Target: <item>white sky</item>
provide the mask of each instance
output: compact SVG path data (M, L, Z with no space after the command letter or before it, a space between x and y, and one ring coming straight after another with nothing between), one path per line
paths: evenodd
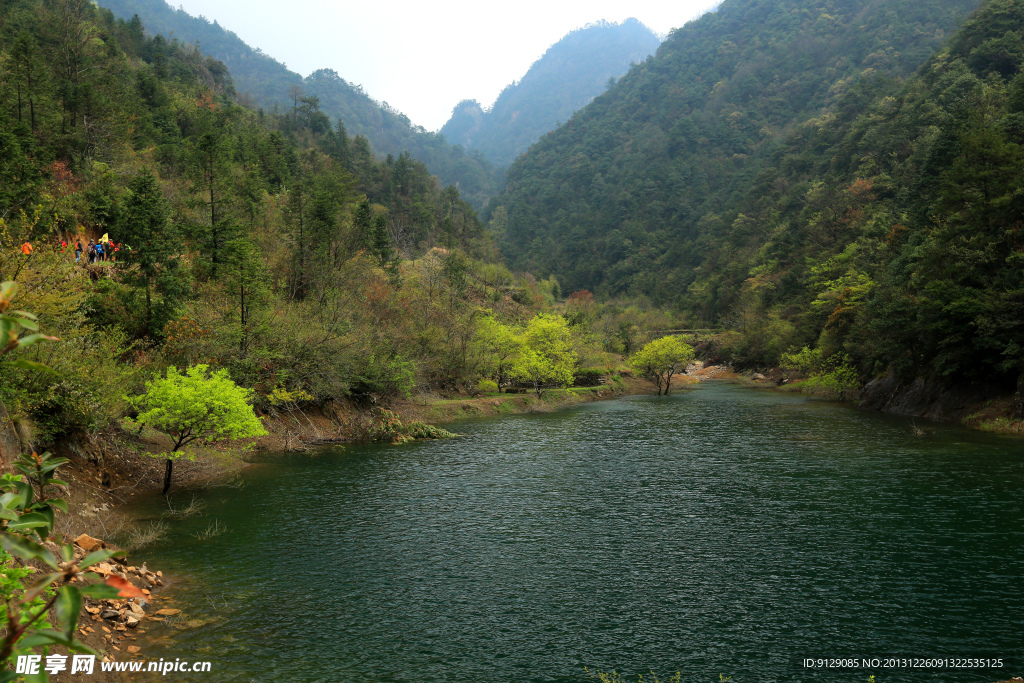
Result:
M464 99L477 99L486 109L506 85L522 77L537 58L568 32L598 20L618 22L634 16L660 35L702 14L718 0L591 0L585 3L562 0L523 0L515 4L464 0L400 0L387 3L304 0L168 0L194 16L201 15L236 33L240 38L305 76L318 68L333 68L345 80L362 85L367 94L407 114L414 124L436 131L446 122L455 104Z

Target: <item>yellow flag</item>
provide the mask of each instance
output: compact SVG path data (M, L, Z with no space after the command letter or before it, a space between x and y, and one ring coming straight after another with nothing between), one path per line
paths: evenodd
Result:
M102 243L106 243L110 241L109 240L108 233L106 233L98 240Z

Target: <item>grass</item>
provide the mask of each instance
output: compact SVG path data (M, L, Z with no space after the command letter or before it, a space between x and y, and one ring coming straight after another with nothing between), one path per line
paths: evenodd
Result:
M1024 421L1016 420L1012 420L1006 417L997 417L995 418L981 421L977 423L977 428L983 431L1007 434L1024 434Z
M206 503L197 497L193 495L188 503L179 507L175 507L168 499L168 510L163 516L175 519L186 519L200 514L206 509Z
M219 520L215 520L205 528L207 529L191 535L196 539L202 541L209 540L224 534L228 531L227 525L222 524Z
M168 524L161 520L144 525L138 524L129 524L119 536L117 545L127 551L135 551L164 539L168 529Z

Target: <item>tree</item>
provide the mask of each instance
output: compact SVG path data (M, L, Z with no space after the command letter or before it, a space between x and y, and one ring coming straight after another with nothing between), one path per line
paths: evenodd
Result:
M269 275L260 255L258 247L251 239L239 238L225 244L225 273L222 279L228 294L235 303L232 307L238 314L238 350L242 357L247 355L256 325L258 309L264 305L269 294Z
M200 364L188 368L185 374L181 374L175 366L168 367L166 377L146 383L146 393L134 401L141 411L136 421L168 434L173 439L173 449L168 453L162 494L166 495L171 485L173 462L182 455L181 449L197 441L214 442L220 440L263 436L267 433L249 403L253 391L237 386L228 376L227 369L208 373L208 365Z
M132 181L122 217L118 224L123 233L123 242L132 248L125 258L138 269L127 272L125 279L129 284L145 290L146 304L146 333L151 336L157 336L173 312L178 299L186 294L186 281L178 263L178 255L183 249L179 232L169 218L169 209L157 179L147 170ZM161 294L162 304L154 304L153 293Z
M189 174L193 179L195 191L201 195L197 200L197 205L201 204L208 210L209 222L205 248L211 264L211 274L216 278L219 266L224 262L225 245L235 237L237 227L226 209L232 204L231 189L231 153L230 140L223 130L214 130L203 135L195 145Z
M11 72L16 93L17 113L17 121L22 122L24 104L28 105L28 116L31 132L35 134L37 127L37 92L46 73L39 52L39 48L33 36L26 31L21 31L14 39L11 51Z
M559 380L560 375L556 367L549 359L530 348L524 348L511 368L511 375L521 381L528 382L533 385L538 397L542 396L544 385Z
M572 343L570 330L564 318L549 314L538 314L529 323L523 337L524 347L518 359L513 365L511 375L517 378L532 383L539 398L544 384L555 383L561 386L568 386L573 380L577 358Z
M691 346L685 343L675 336L666 336L648 343L630 359L630 364L639 375L647 379L656 386L658 395L668 395L673 375L685 369L686 364L694 358L694 352Z
M511 328L501 323L493 317L489 316L482 319L476 329L476 340L482 352L482 360L484 369L494 377L500 393L502 386L508 382L515 359L523 345L522 338Z

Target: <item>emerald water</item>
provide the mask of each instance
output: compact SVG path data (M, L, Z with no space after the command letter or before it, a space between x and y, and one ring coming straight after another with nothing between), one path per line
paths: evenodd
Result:
M909 420L714 382L670 397L639 396L587 405L565 412L463 421L455 426L463 438L398 446L358 445L311 454L267 456L244 474L244 486L200 492L207 505L203 517L173 523L167 540L143 553L150 566L180 577L171 594L192 618L213 620L196 630L147 627L159 639L145 649L148 658L208 659L214 681L585 681L584 667L628 674L682 671L682 681L717 681L721 672L737 683L783 681L891 681L993 682L1023 672L1021 631L1024 609L1024 441L918 421L926 434L915 435ZM797 664L805 657L1004 657L1010 665L1003 669L812 671ZM228 532L204 542L192 536L217 519ZM158 515L158 501L140 509Z

